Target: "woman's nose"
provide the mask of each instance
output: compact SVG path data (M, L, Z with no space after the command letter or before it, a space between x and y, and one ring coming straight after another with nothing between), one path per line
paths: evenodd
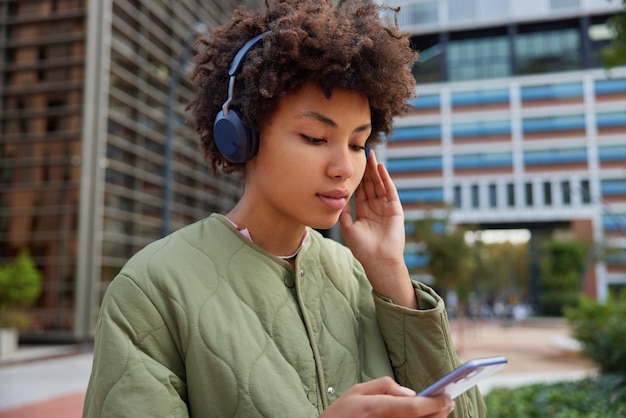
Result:
M331 154L329 158L329 162L327 170L329 177L340 179L349 179L354 173L354 166L353 159L356 153L355 153L348 149L338 149L337 148L329 150Z

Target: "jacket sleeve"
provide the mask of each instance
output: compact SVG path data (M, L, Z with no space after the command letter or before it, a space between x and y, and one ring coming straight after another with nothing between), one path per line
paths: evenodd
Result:
M154 303L139 286L127 275L120 274L110 285L103 301L98 321L95 341L93 365L86 396L83 417L188 417L188 409L185 401L186 391L184 365L178 348Z
M413 282L419 308L415 310L393 304L391 300L378 295L374 296L379 323L397 381L401 384L419 392L461 364L455 350L451 338L449 324L443 301L431 288L420 283ZM457 407L451 416L456 418L467 417L486 417L486 407L478 388L474 388L455 399Z

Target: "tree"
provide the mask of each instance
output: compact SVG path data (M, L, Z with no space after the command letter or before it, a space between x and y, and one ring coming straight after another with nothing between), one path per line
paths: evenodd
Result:
M539 306L542 313L551 316L561 316L565 307L577 305L581 291L581 278L583 273L585 249L582 243L574 241L551 241L546 243L541 263L540 281L541 291L539 298Z
M425 254L427 258L427 270L435 279L435 286L441 294L454 290L458 293L461 302L466 301L471 288L470 278L475 267L474 260L471 250L465 239L465 229L458 226L452 227L448 216L439 220L429 215L422 219L410 222L415 226L414 232L407 238L411 241L425 245Z
M613 31L614 36L610 44L602 50L602 54L606 67L609 69L626 63L626 0L622 0L625 7L624 11L611 17L608 21L609 28Z

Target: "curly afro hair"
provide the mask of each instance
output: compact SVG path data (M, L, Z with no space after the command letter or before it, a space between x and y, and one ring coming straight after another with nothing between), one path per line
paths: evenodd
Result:
M244 44L258 34L271 30L248 52L238 73L231 107L238 109L247 125L257 130L261 123L270 118L278 98L295 91L307 81L317 82L329 98L334 87L346 88L361 92L368 97L371 110L372 133L368 139L368 144L372 145L381 141L381 133L390 134L394 117L408 110L407 100L414 95L415 82L410 70L418 55L410 47L408 34L400 32L397 25L385 12L391 12L394 18L399 9L387 10L376 4L357 1L293 0L266 0L266 12L249 11L242 8L235 11L230 23L215 29L209 39L199 39L204 48L198 56L192 79L198 88L197 98L188 106L193 112L205 157L214 173L220 168L225 173L244 170L245 164L230 163L219 152L213 139L213 123L228 95L228 68L235 55Z

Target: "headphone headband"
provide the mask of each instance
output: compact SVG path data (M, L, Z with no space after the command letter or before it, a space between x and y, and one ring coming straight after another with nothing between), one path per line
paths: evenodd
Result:
M243 63L245 56L254 45L261 40L264 35L271 32L271 29L256 36L249 40L239 49L229 67L229 75L228 96L226 100L222 105L222 109L215 118L213 131L215 143L218 149L225 158L232 163L243 163L249 160L256 154L258 147L258 138L256 133L245 126L243 119L235 109L228 109L233 97L236 75Z
M254 37L246 42L238 51L230 64L228 72L229 76L228 95L226 101L222 104L222 109L218 114L215 119L213 127L213 134L215 143L218 149L225 159L232 163L245 163L256 155L258 148L258 136L255 131L246 127L240 114L236 109L228 109L233 97L236 75L243 63L244 58L251 48L272 30L268 30ZM365 155L369 158L369 146L366 146Z

